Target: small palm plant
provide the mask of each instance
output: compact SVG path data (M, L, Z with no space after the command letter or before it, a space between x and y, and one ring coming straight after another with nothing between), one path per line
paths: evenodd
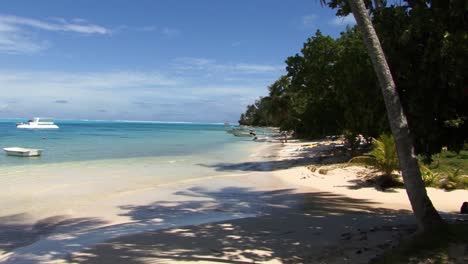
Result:
M353 163L358 163L363 164L369 166L382 173L378 178L374 179L378 186L383 187L383 188L401 185L401 183L397 179L398 175L392 174L396 171L400 170L399 162L396 150L395 142L392 135L381 134L377 139L373 139L372 144L372 149L369 155L359 156L355 157L348 162Z
M364 164L370 166L388 176L392 175L393 171L398 171L400 170L398 157L396 152L395 141L391 135L381 134L378 139L373 139L372 144L373 146L370 155L358 156L350 160L351 163L359 163Z
M452 170L446 173L446 177L445 178L442 182L440 187L445 189L446 190L460 189L464 189L468 188L468 176L466 175L462 175L462 171L459 167L458 169Z

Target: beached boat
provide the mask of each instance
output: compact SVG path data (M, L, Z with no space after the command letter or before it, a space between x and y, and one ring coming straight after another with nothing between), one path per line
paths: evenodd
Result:
M36 117L31 120L28 120L28 121L24 123L20 123L16 124L16 127L22 129L58 129L59 127L55 124L54 123L52 119L48 118L40 118Z
M8 147L10 148L6 148L2 149L6 152L7 155L14 156L26 157L39 156L42 154L42 150L40 149L32 149L17 147Z
M256 135L255 130L251 129L248 129L240 127L236 127L226 130L226 132L235 135L233 136L242 137L253 137Z

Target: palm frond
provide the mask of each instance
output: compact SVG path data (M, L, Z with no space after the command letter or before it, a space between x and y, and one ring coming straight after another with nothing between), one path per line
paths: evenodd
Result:
M349 161L350 163L361 164L367 165L373 167L373 168L382 172L386 175L390 175L396 170L400 170L399 165L399 161L397 156L395 144L394 140L392 136L383 134L377 139L373 139L372 145L373 145L372 152L371 150L370 155L360 156L355 157Z
M378 169L388 175L392 174L392 172L396 170L400 170L399 162L396 150L395 142L392 135L381 134L378 139L373 139L373 148L370 154L376 158L377 162Z

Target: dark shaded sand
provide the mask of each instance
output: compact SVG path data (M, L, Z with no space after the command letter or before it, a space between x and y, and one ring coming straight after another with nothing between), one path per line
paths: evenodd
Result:
M232 220L195 226L187 226L127 236L108 241L83 252L72 254L68 261L82 263L173 263L177 262L216 263L316 263L326 261L322 263L365 263L371 258L397 242L401 236L414 231L414 223L408 211L398 211L378 208L373 201L353 199L325 192L313 192L302 194L293 193L290 189L267 192L256 192L264 206L260 217ZM147 207L136 207L132 212L137 219L146 211ZM237 204L242 204L246 195L252 195L252 192L238 193ZM200 195L218 196L223 194L199 191Z

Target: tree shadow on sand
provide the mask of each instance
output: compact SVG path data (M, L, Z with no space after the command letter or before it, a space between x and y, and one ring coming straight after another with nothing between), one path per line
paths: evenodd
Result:
M48 236L52 233L57 236L88 229L105 224L107 222L94 218L70 218L66 216L55 216L42 219L32 224L27 223L28 216L25 214L17 214L13 215L0 217L0 251L8 252L16 248L24 247L32 244L37 241L42 237Z
M349 161L349 156L345 154L333 151L332 147L327 146L325 147L321 147L319 151L315 148L303 148L289 154L288 158L278 159L276 155L270 156L264 156L261 161L257 161L234 163L199 164L197 165L214 169L217 171L271 171L282 170L301 166L314 165L326 165L330 164L343 163Z
M312 255L320 255L324 245L332 245L340 242L343 233L379 226L393 226L403 224L413 225L413 220L408 211L397 211L379 208L377 204L368 200L356 199L325 192L315 192L299 194L290 189L262 192L244 188L225 188L218 191L211 191L199 188L194 188L176 194L186 197L190 197L196 200L175 202L174 201L158 202L142 206L127 205L123 209L128 210L125 214L137 223L143 224L150 221L165 222L175 222L200 216L212 216L218 214L234 217L241 215L254 214L258 216L199 225L187 225L180 227L160 230L125 236L111 240L87 250L69 255L69 261L81 263L168 263L175 261L205 261L221 263L249 263L275 260L285 263L304 263Z
M269 171L282 170L291 168L295 167L304 166L312 164L318 164L320 159L316 157L314 158L305 158L289 159L266 161L261 161L234 163L227 163L205 164L197 164L200 166L206 167L213 168L217 171Z

